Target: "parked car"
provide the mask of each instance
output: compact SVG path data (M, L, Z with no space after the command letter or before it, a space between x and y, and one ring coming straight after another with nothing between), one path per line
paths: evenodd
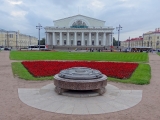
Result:
M4 50L11 50L11 48L4 48Z
M4 48L2 47L0 47L0 50L4 50Z
M129 48L127 48L122 51L124 52L130 52Z

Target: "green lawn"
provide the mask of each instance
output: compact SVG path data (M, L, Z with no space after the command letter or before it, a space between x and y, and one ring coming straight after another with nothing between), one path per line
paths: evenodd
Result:
M22 79L29 80L37 81L38 79L38 81L41 80L53 80L53 76L49 77L41 77L37 78L31 75L28 71L21 63L22 62L12 62L12 69L14 76L16 76Z
M157 53L160 57L160 52L158 52Z
M109 76L108 80L113 81L125 83L140 84L138 85L149 84L150 82L151 75L150 66L147 64L143 64L141 63L129 79L121 80L122 79L110 78ZM12 69L15 76L17 76L22 79L29 80L34 80L32 81L41 80L53 80L53 76L49 77L43 77L37 78L31 75L23 65L19 62L13 62L12 65Z
M44 51L11 51L10 54L10 59L13 60L80 60L97 61L114 61L131 62L148 62L148 54L146 53L133 53L115 52L87 52L83 53L79 52L54 52L48 51L50 52Z
M128 79L123 80L114 78L107 78L111 81L113 81L125 83L131 83L141 85L145 84L149 84L150 83L151 75L151 69L149 64L139 64L138 68L137 68L130 78Z

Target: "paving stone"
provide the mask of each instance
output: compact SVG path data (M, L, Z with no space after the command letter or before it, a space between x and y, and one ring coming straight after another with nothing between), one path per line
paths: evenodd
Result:
M59 95L54 91L54 84L49 84L39 89L21 88L18 89L18 92L20 100L26 104L32 107L43 110L53 112L67 114L82 114L80 115L87 114L100 114L105 113L114 112L130 108L137 104L141 101L142 97L142 90L121 90L118 88L114 86L109 84L105 87L107 91L102 96L82 97L73 97L69 96Z

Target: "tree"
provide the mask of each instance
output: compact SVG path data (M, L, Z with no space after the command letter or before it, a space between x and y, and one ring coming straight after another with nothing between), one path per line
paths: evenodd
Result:
M40 45L45 45L45 38L42 38L42 40L40 40Z
M113 38L113 46L118 46L118 40L115 40L114 36ZM119 45L120 47L121 43L119 40Z

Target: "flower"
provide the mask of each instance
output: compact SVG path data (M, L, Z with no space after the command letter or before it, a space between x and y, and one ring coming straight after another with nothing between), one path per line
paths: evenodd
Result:
M112 77L121 79L125 79L130 78L130 77L137 67L138 65L138 63L131 63L113 62L99 62L91 61L93 62L81 61L23 61L22 63L27 70L34 76L37 77L41 77L52 76L60 72L61 70L73 67L89 67L93 69L96 69L100 71L104 74L109 77Z

